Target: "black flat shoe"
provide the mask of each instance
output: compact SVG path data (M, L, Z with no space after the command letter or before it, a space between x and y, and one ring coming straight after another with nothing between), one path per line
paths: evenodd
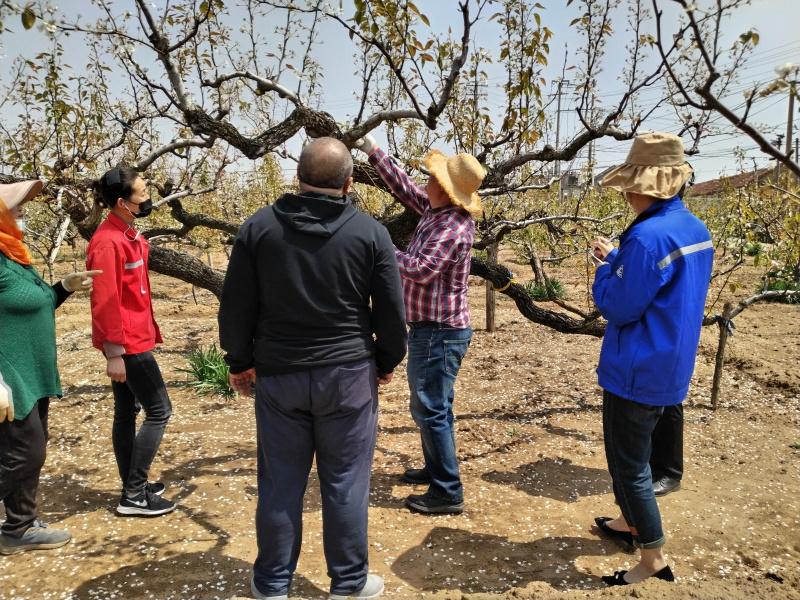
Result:
M615 530L608 526L607 522L615 519L608 517L596 517L595 522L599 529L605 533L609 534L611 536L624 541L629 545L633 546L633 536L630 531L621 531Z
M613 576L604 576L601 578L604 583L609 586L617 586L630 585L630 583L624 579L624 575L629 571L616 571ZM674 582L674 575L669 566L667 566L650 576L668 582Z
M602 580L606 585L611 586L617 586L630 585L630 583L624 579L624 575L627 573L627 569L622 571L616 571L613 576L602 576Z

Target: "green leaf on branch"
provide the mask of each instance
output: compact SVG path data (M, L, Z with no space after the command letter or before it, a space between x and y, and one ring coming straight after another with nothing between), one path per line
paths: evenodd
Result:
M30 8L26 8L22 13L21 18L23 26L25 30L30 30L34 25L36 20L36 16Z

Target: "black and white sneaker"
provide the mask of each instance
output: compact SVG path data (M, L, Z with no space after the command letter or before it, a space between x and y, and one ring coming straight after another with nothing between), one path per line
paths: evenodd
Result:
M175 503L160 497L146 488L135 497L129 497L124 492L117 508L117 512L122 515L156 516L168 513L175 509Z
M145 489L158 496L161 496L164 492L166 488L165 484L160 482L150 483L148 482L145 487Z
M158 482L152 483L148 482L145 486L145 489L158 496L162 495L166 489L165 483ZM125 491L123 487L122 492L122 497L126 496L125 495Z

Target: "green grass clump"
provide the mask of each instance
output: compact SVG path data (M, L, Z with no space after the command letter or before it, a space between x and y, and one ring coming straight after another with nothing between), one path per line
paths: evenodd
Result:
M525 286L526 290L533 300L538 302L551 301L555 298L566 299L566 292L562 284L556 279L549 279L544 286L536 285L532 282L528 282Z
M800 290L800 279L792 267L784 267L784 268L771 270L765 274L764 283L759 286L757 290L758 294L764 291L795 291ZM791 304L800 303L800 299L796 296L786 296L788 297L773 299L776 302L782 302Z
M182 387L189 387L194 389L201 395L216 394L231 398L235 393L229 382L229 369L223 358L223 353L213 344L207 348L200 347L193 349L188 358L189 369L176 369L179 371L189 374L191 379L178 385Z
M763 249L762 244L757 241L753 242L749 242L744 245L743 251L745 255L754 257L761 256Z

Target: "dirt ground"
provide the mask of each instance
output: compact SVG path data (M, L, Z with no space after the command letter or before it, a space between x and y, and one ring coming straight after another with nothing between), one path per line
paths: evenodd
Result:
M638 560L631 548L599 534L593 517L616 515L602 444L601 398L594 371L600 347L598 338L558 333L525 320L506 297L498 295L496 333L486 332L484 283L476 278L470 291L475 334L456 386L457 439L467 508L461 516L427 516L407 511L402 500L410 493L424 491L401 481L402 470L422 464L418 435L407 409L407 384L402 366L390 385L381 389L379 434L373 471L370 516L370 569L385 578L385 598L468 599L641 597L652 598L799 598L798 405L800 401L800 312L797 305L762 304L747 309L735 321L718 410L710 410L710 392L718 334L715 327L703 330L694 380L686 402L685 471L682 490L659 500L668 542L665 550L678 582L649 581L635 587L605 588L599 576L632 567ZM114 515L120 489L110 439L113 400L101 355L91 347L88 299L76 295L57 311L59 363L65 397L51 406L49 453L38 492L42 519L72 532L73 542L60 549L0 558L0 597L9 599L214 598L248 597L252 562L256 554L253 520L257 495L254 415L251 400L201 397L179 385L189 349L215 342L217 301L210 293L198 291L194 300L190 286L154 275L155 312L166 341L156 352L175 408L150 476L169 485L165 496L180 504L172 515L148 520ZM303 548L290 597L326 598L329 583L322 554L319 485L312 472L306 496ZM582 271L563 268L552 273L564 283L571 303L583 303ZM737 301L751 294L757 279L754 271L742 292L722 295ZM510 265L522 277L530 277L527 266Z

